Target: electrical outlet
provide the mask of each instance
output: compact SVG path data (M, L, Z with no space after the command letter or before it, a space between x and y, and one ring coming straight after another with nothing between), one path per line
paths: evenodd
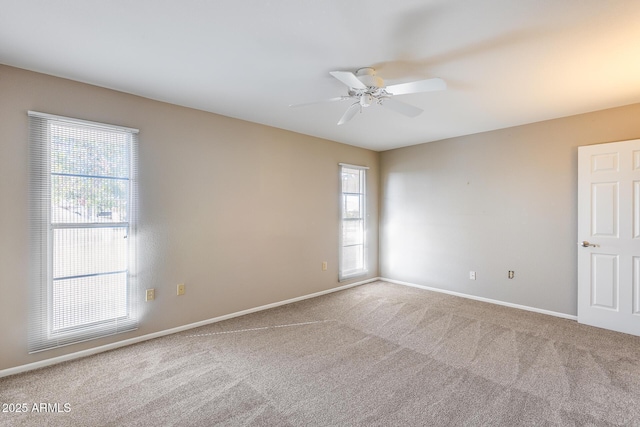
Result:
M146 292L145 301L151 301L155 299L155 289L151 288L153 289L146 289Z
M469 274L469 279L472 280L476 280L476 272L474 271L470 271Z
M322 271L326 271L328 266L328 265L327 261L323 261L322 264Z
M185 294L185 285L183 284L178 284L177 287L177 295L180 296Z
M509 279L513 279L515 275L514 271L508 271L508 277Z

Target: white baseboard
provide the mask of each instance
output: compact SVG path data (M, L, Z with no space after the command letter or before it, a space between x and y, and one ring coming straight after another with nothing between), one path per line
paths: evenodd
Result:
M465 298L514 308L538 313L557 317L577 321L577 316L528 306L506 302L462 293L458 292L452 291L400 281L381 277L379 280L401 285L452 295Z
M261 306L213 318L153 333L116 342L40 361L5 369L0 371L0 378L24 372L49 366L67 361L76 359L137 343L203 326L248 314L257 312L300 301L343 290L379 280L379 276L361 281L314 293L290 299Z
M237 317L316 297L373 282L378 280L387 282L456 296L519 309L553 316L571 320L577 320L577 316L497 300L441 289L380 277L376 277L314 293L241 311L201 321L116 342L40 361L6 369L0 371L0 378L25 372L88 356L133 344L215 323Z

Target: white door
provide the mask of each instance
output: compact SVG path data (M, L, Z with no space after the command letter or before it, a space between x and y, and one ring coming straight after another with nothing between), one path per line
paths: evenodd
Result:
M578 322L636 335L640 335L640 140L618 142L579 147L578 154Z

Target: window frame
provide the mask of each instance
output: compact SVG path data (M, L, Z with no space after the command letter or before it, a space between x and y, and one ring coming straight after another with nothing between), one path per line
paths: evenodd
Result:
M29 167L30 173L29 192L30 212L30 299L28 351L33 353L134 330L138 328L137 285L137 246L136 241L138 201L138 181L137 170L138 130L124 127L29 111ZM127 190L126 221L112 221L54 222L52 197L53 177L60 175L54 171L51 159L52 141L51 129L55 124L87 128L125 135L126 143L128 176L116 178L128 181ZM79 229L93 230L102 228L126 228L126 290L126 315L57 329L54 324L54 303L53 299L54 271L54 233L58 230ZM100 276L108 274L100 272L95 274L81 275L85 277ZM67 174L76 177L81 175Z
M368 274L367 239L367 188L366 184L368 167L343 163L339 163L340 191L340 221L339 244L339 281L343 281ZM344 248L355 246L362 246L362 268L353 268L345 271L343 267L344 255ZM362 221L362 230L361 243L345 245L345 222ZM345 169L353 170L357 170L359 174L359 191L356 193L344 191L343 180ZM346 218L346 196L359 196L359 208L360 216L356 218Z

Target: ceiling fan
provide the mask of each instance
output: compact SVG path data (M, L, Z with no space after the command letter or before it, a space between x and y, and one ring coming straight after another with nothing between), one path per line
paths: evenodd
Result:
M435 78L385 86L382 78L377 75L375 69L367 67L358 70L354 73L346 71L333 71L329 73L348 87L348 95L307 103L290 105L290 107L299 107L328 102L341 101L350 99L355 101L345 112L337 124L341 125L352 119L358 112L362 112L362 108L377 104L409 117L415 117L424 111L419 108L394 99L393 96L441 90L447 89L446 82L439 78Z

